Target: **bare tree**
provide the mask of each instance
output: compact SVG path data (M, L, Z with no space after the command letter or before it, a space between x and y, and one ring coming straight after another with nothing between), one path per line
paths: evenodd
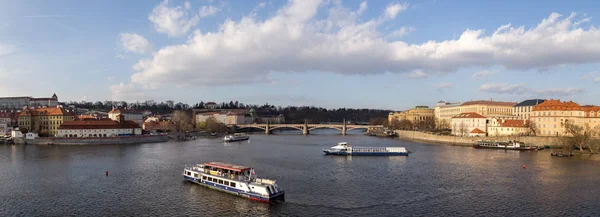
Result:
M410 121L406 119L403 119L399 121L399 128L405 130L412 130L413 128L413 123Z
M173 112L172 117L172 121L175 125L176 131L180 132L183 131L188 131L192 129L193 129L192 121L192 117L191 116L188 112L181 110L177 110Z
M468 132L467 124L466 126L464 123L465 122L461 122L459 126L459 131L461 135L462 136L466 136Z
M525 125L529 130L531 135L535 136L537 132L536 124L534 122L530 121L531 122L526 122Z
M212 132L217 132L221 133L224 132L228 132L229 128L224 124L220 122L213 117L210 117L206 120L205 129Z
M448 120L442 119L438 121L438 129L449 129L450 127L448 122L446 121Z
M571 146L576 146L580 151L580 153L583 153L583 148L589 144L591 136L591 133L588 126L587 125L584 127L569 123L570 122L565 122L564 127L565 128L566 144L564 144L573 147Z

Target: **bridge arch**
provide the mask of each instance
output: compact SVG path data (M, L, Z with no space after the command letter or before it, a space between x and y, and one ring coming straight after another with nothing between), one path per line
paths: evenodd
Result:
M342 128L333 126L316 126L311 128L309 127L308 131L314 130L317 129L334 129L340 131L342 131Z
M269 130L285 129L293 129L303 131L303 128L302 127L292 126L273 126L275 127L270 127Z

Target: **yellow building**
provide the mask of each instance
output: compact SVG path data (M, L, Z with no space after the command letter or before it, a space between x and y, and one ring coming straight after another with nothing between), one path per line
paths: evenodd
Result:
M494 101L491 99L488 101L484 100L472 101L466 102L461 105L461 113L477 113L484 116L513 116L513 107L517 104L513 102L508 102Z
M564 124L569 123L591 129L593 137L600 136L600 107L591 105L581 106L578 104L571 101L567 102L562 102L559 100L548 100L534 107L531 116L531 120L535 130L536 135L541 136L561 136L565 135Z
M60 125L65 121L70 121L74 120L74 113L69 112L62 108L54 107L56 108L41 108L35 109L25 108L18 116L18 125L20 129L26 128L29 131L31 131L38 133L42 135L51 136L55 136L58 132Z
M414 124L415 123L426 121L434 121L434 109L432 109L427 106L416 106L415 108L404 111L398 112L393 112L389 114L388 118L388 122L392 123L391 122L395 119L397 120L401 120L405 119L410 121Z
M495 118L490 121L488 128L488 136L507 136L528 135L530 134L529 120L515 120L497 119Z
M434 108L434 112L436 128L443 129L450 129L451 122L451 118L460 114L461 112L461 104L463 103L453 103L441 101L439 102L438 102Z

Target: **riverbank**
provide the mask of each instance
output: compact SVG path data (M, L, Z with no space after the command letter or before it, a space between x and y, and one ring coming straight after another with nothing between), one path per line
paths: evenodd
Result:
M414 131L395 130L394 132L398 137L400 139L439 144L447 145L464 146L469 146L473 145L476 141L481 140L503 141L510 140L517 140L522 142L528 145L537 146L543 146L558 147L560 143L559 137L550 137L528 136L518 136L486 137L462 137L441 135L437 135L424 132Z
M164 142L168 141L168 137L165 135L139 135L135 136L106 137L73 138L53 137L38 138L34 139L14 138L15 144L32 145L93 145L116 144L130 144L149 143L153 143Z

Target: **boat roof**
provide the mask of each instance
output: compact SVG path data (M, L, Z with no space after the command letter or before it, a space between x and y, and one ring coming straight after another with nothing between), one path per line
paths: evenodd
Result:
M230 170L240 172L251 169L250 167L238 165L228 164L230 163L216 162L208 162L203 164L206 166L214 167L218 168Z

